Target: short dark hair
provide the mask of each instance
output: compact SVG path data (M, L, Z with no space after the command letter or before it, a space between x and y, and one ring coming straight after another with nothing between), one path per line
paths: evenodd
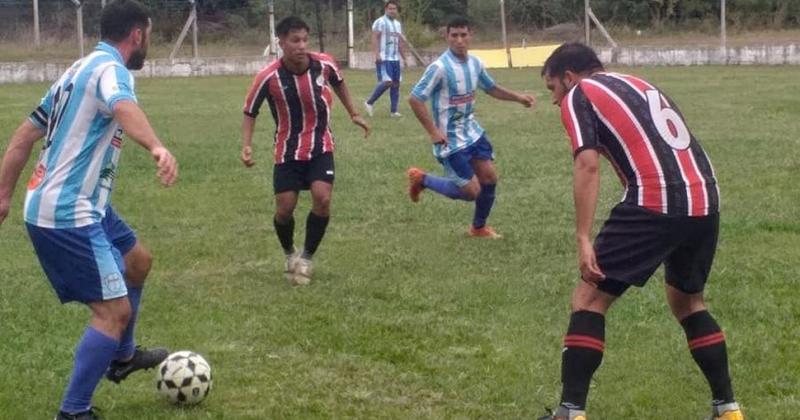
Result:
M143 4L136 0L115 0L106 5L101 14L101 39L116 42L120 42L127 38L133 30L138 28L143 29L147 28L150 22L150 15L148 10Z
M391 4L395 5L399 11L400 7L400 5L398 0L386 0L384 5L384 9L385 9Z
M449 33L450 28L461 28L465 27L471 30L471 24L470 20L466 17L460 15L456 15L451 17L448 21L446 25L446 33Z
M278 37L284 37L289 34L289 32L296 30L305 30L306 32L310 32L309 26L301 18L294 16L288 16L280 21L276 26L276 30Z
M604 67L594 50L585 44L574 42L572 43L565 43L555 49L548 59L545 62L541 72L541 76L558 77L562 77L568 70L578 74L586 72L603 71Z

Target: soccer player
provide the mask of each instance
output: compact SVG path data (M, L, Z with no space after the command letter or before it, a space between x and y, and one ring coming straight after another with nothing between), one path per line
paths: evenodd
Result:
M37 140L45 138L39 160L27 185L24 214L27 230L43 269L62 303L77 301L88 306L92 313L91 321L77 346L72 374L56 419L97 419L91 404L93 393L103 375L117 384L135 371L156 366L167 356L167 349L146 349L135 346L134 331L144 281L151 267L151 255L109 204L123 141L123 132L148 151L156 163L157 175L166 187L176 182L178 171L176 160L155 134L137 101L131 69L141 69L147 52L151 23L148 11L137 0L116 0L105 7L101 19L101 41L93 53L75 62L47 92L39 105L12 136L0 169L0 224L6 218L15 186Z
M665 284L667 300L673 314L684 329L691 354L711 387L713 419L740 420L743 416L734 398L729 372L725 338L719 326L705 306L703 292L716 250L719 219L719 195L716 177L708 156L689 130L675 103L654 85L634 76L607 72L592 49L579 43L569 43L558 47L546 61L541 73L556 105L561 108L561 118L571 142L574 159L574 192L578 261L581 278L572 295L572 312L562 351L562 393L559 409L541 419L584 419L590 379L602 360L604 349L605 315L612 303L631 286L643 286L661 264L665 264ZM599 189L599 155L611 161L625 189L622 201L616 205L592 245L590 237Z
M475 119L473 114L477 88L481 88L489 95L500 100L517 102L531 109L535 104L535 97L507 90L494 82L479 59L467 53L472 34L469 20L463 17L453 17L446 26L446 40L450 48L427 68L421 79L413 89L409 102L412 109L433 144L433 154L442 165L445 173L444 177L428 174L416 167L409 168L407 174L409 181L409 194L412 202L418 202L422 191L426 188L452 199L475 201L475 214L468 232L473 237L501 238L486 222L494 203L497 180L492 146L483 129ZM433 119L423 103L430 98Z
M365 107L370 118L374 113L374 104L388 88L390 92L390 116L395 117L403 116L398 112L399 94L399 88L401 79L401 67L400 58L406 59L405 47L401 24L398 19L399 7L399 2L395 0L387 0L384 6L385 14L381 17L374 21L372 28L372 44L377 76L377 84L372 94L365 102Z
M255 164L252 155L252 140L256 119L264 100L268 102L275 123L273 183L276 202L274 221L275 230L286 257L284 274L292 285L307 285L310 281L312 270L312 259L325 233L330 217L330 205L334 179L334 138L329 126L333 102L331 87L346 108L352 122L363 129L366 138L370 131L369 125L354 109L349 92L335 60L329 55L307 51L310 27L298 17L286 17L277 26L279 44L285 53L282 58L271 63L257 74L245 100L242 127L242 143L241 160L247 168ZM311 190L312 208L307 217L305 245L301 253L295 251L293 238L295 222L293 214L300 190Z

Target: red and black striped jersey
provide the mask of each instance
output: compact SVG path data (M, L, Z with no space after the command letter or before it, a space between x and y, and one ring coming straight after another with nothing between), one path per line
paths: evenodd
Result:
M284 66L282 60L277 60L268 65L257 74L245 100L244 114L256 118L264 101L268 102L276 126L274 137L274 158L276 164L292 161L306 161L320 154L333 152L335 143L330 128L330 119L333 100L331 90L328 85L337 86L344 81L335 61L331 56L321 53L309 53L310 62L308 70L301 74L294 74Z
M561 118L572 143L574 157L587 148L596 149L612 163L625 188L623 202L637 205L664 214L675 215L702 216L719 213L719 192L713 168L706 153L688 129L680 112L672 100L651 84L634 76L603 72L584 79L570 91L561 102Z

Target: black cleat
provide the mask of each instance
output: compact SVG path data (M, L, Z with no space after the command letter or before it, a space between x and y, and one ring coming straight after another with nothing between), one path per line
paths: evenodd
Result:
M92 407L87 411L79 413L73 414L69 414L62 411L59 412L53 420L103 420L98 413L98 408Z
M169 354L167 349L161 348L147 349L143 347L137 346L132 359L126 362L112 361L105 375L107 379L115 383L119 383L132 373L139 370L146 369L150 369L158 366Z

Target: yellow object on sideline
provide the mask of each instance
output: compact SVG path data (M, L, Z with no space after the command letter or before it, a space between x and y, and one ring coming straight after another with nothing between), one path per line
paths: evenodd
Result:
M527 67L541 67L549 56L559 45L548 45L523 48L511 48L512 64L514 68ZM505 49L479 50L470 49L469 53L481 59L487 68L508 68L508 63Z

